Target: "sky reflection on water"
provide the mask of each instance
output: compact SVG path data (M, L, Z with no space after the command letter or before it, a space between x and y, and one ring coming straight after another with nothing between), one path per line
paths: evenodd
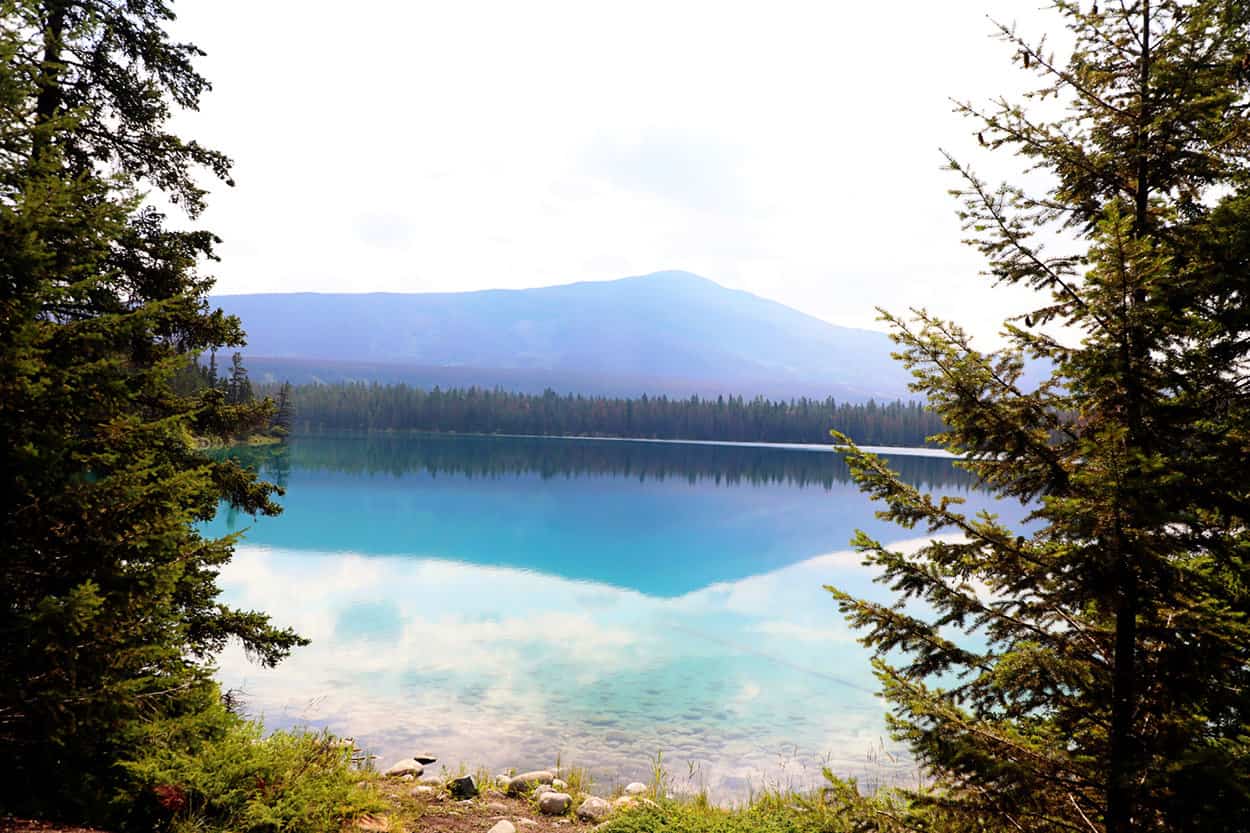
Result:
M562 761L588 766L600 782L621 782L647 775L655 753L724 800L767 783L813 785L825 763L841 774L882 774L866 760L883 735L882 709L866 653L851 637L823 584L884 601L884 591L844 546L857 525L895 541L906 534L873 520L871 506L842 475L835 457L817 452L663 447L634 451L572 451L555 441L491 441L419 438L299 440L277 467L288 488L283 517L256 522L221 579L229 603L264 610L314 641L274 671L261 670L234 651L224 655L219 676L273 727L309 722L351 735L386 759L427 749L449 764L531 767ZM925 460L908 479L941 483L974 505L989 505L945 460ZM222 516L210 530L224 532L233 522Z

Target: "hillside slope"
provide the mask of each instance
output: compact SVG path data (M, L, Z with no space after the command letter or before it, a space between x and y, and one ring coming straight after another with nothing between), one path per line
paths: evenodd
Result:
M519 390L540 390L548 385L562 392L703 394L832 395L850 399L905 396L906 374L889 357L892 345L883 333L834 326L788 307L684 272L663 272L605 282L587 282L523 290L493 290L459 293L284 294L222 295L212 299L226 311L240 316L248 333L247 361L254 374L300 380L370 379L441 385L496 385Z

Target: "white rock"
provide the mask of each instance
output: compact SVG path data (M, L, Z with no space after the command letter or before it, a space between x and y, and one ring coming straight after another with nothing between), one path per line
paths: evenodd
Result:
M547 793L559 792L553 786L546 784L539 783L534 789L531 795L536 798Z
M568 788L567 782L556 777L551 783L551 785L556 791L567 792Z
M590 821L600 821L606 818L610 814L612 807L607 801L602 798L592 796L587 798L577 810L576 813L579 818Z
M631 796L636 796L641 795L647 792L647 786L639 782L633 782L624 787L624 794Z
M433 786L425 785L417 785L410 791L410 795L415 798L428 800L434 798L437 792Z
M490 829L488 833L516 833L516 827L508 820L504 819L499 821Z
M413 781L416 777L411 773L407 773L401 776L401 780L406 781Z
M616 808L623 808L631 806L637 802L634 796L629 796L625 795L619 797L614 800L613 805Z
M423 774L423 766L413 758L406 758L398 761L385 771L384 775L392 777L408 775L412 775L414 778Z
M565 793L553 792L548 792L543 794L538 798L539 808L542 813L549 815L562 815L568 810L572 802L571 796Z

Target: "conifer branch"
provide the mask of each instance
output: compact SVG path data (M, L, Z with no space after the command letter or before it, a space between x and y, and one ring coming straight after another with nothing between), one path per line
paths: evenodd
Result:
M1108 102L1088 87L1077 80L1074 75L1061 69L1039 49L1032 47L1010 27L990 17L990 21L999 31L1000 37L1018 47L1045 71L1073 89L1083 97L1113 114L1122 117L1126 115L1124 111Z

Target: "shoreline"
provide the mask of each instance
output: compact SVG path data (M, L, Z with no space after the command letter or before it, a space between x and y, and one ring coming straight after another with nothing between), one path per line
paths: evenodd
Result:
M432 431L417 429L396 430L382 429L376 430L321 431L293 432L291 436L297 440L302 437L351 437L419 435L438 437L453 437L556 440L594 442L600 441L626 443L684 445L771 449L841 454L843 448L832 443L792 443L752 441L706 440L672 438L620 437L581 435L558 435ZM956 460L961 458L943 449L912 446L895 446L861 445L859 449L874 454L921 457Z

